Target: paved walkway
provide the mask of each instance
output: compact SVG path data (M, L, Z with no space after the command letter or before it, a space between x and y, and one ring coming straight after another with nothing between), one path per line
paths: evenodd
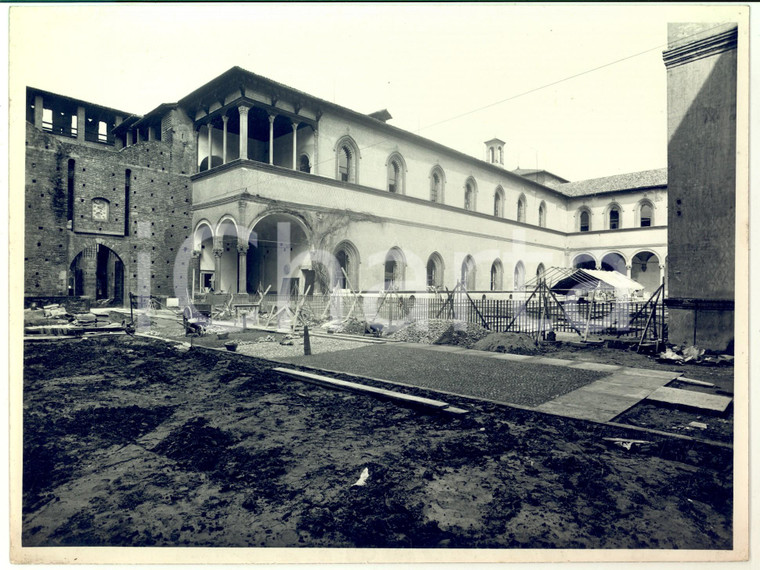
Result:
M630 368L613 365L546 357L477 351L454 346L401 343L390 343L374 346L304 357L283 359L282 362L371 377L375 379L422 387L456 395L477 397L506 404L514 404L552 414L601 422L611 421L681 375L677 372ZM499 366L498 361L515 363L511 366Z

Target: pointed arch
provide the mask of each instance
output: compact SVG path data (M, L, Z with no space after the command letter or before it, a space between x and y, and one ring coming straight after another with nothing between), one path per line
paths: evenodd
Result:
M440 288L443 286L444 264L442 256L437 252L433 252L429 257L426 266L426 286Z
M386 162L387 174L387 188L389 192L404 195L406 192L406 177L407 167L403 156L398 152L393 152L388 158Z
M524 193L521 194L518 199L517 204L516 220L519 222L525 223L526 219L526 214L527 200Z
M577 211L576 218L576 231L582 232L586 232L591 231L592 227L592 219L591 212L589 208L585 206L581 206Z
M433 202L442 204L444 203L446 178L443 170L439 165L435 165L431 170L429 175L430 183L430 200Z
M469 176L465 182L464 191L464 209L471 211L476 211L477 184L473 176Z
M494 216L500 218L504 217L504 188L500 185L495 188L494 194Z
M334 150L336 154L336 179L345 182L359 184L359 162L361 158L358 145L350 135L345 135L338 140L335 146Z
M348 240L344 240L334 248L333 253L336 264L333 271L334 278L332 284L333 288L358 290L359 284L359 272L360 260L358 251L354 244Z
M655 208L653 202L645 197L637 203L636 210L636 227L650 227L655 225Z
M546 219L546 215L547 207L545 201L542 200L539 206L538 213L538 223L539 227L547 227Z
M461 268L461 277L460 281L468 291L476 289L476 265L473 257L468 254L463 260Z
M403 290L405 285L406 262L406 258L402 250L398 247L394 245L388 252L385 257L384 270L384 286L385 290Z
M520 291L524 289L525 283L525 269L524 265L522 261L518 261L515 266L514 273L513 287L515 291Z
M498 291L503 290L503 266L499 258L494 260L491 266L490 277L490 291Z
M607 207L605 213L605 222L606 226L605 229L614 230L622 228L622 207L616 202L611 202Z

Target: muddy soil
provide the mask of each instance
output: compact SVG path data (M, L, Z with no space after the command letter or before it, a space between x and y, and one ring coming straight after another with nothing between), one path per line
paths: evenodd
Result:
M622 430L449 397L450 403L469 409L464 417L402 406L356 393L334 391L274 375L268 362L201 348L176 348L156 340L124 336L32 343L25 346L23 545L28 546L245 546L503 548L583 548L726 549L732 546L732 451L696 442L652 437L652 445L628 450L603 438L633 436ZM353 486L365 468L370 474L364 486Z

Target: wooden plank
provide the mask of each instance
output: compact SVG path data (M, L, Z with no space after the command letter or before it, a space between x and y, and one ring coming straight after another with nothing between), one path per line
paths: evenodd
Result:
M440 409L449 407L448 403L442 401L419 397L364 385L297 370L284 368L274 368L273 371L282 374L291 376L314 383L333 388L363 393L368 393L377 396L399 401Z
M661 387L648 396L647 400L681 406L718 412L724 412L732 401L732 398L699 392L680 389L675 388Z

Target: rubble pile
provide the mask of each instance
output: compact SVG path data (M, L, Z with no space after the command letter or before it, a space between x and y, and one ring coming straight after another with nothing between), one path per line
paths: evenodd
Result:
M393 340L426 344L450 344L460 346L470 347L489 334L488 330L475 323L469 323L462 321L455 321L439 319L432 319L427 321L419 321L411 324L397 331L390 336Z
M540 354L540 351L532 337L526 334L494 332L477 342L472 346L473 349L493 352L517 354L530 355Z

